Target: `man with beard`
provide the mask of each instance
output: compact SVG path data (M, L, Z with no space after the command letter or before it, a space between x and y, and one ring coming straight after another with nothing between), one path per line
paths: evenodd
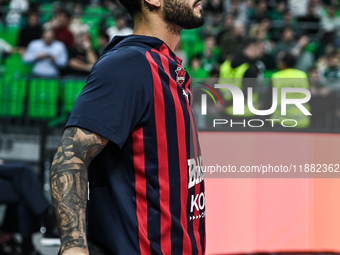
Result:
M202 172L200 150L195 123L191 108L190 77L182 66L181 61L173 52L180 38L180 29L192 29L202 26L204 22L200 0L120 0L134 18L134 35L114 37L92 69L86 84L75 105L68 122L52 165L51 174L52 198L60 233L62 255L75 254L204 254L205 248L205 218L204 185Z

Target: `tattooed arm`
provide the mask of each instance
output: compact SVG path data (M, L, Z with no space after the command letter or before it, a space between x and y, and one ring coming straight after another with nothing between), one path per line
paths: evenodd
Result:
M87 168L90 163L101 151L107 143L107 139L89 131L75 127L70 127L65 130L58 149L53 161L51 171L51 180L52 202L56 216L60 234L61 242L61 255L72 254L88 254L86 235L86 221L87 185Z

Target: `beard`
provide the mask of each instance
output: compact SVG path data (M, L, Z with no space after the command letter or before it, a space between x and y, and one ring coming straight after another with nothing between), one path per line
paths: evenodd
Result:
M164 6L163 10L164 14L164 19L168 25L168 27L172 33L179 33L181 29L192 29L201 27L204 23L204 18L201 9L201 16L195 16L194 12L194 6L201 0L196 0L192 7L188 3L180 2L184 0L164 0Z

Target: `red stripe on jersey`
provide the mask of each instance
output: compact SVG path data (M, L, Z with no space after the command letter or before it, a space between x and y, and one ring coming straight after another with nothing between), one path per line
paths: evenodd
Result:
M170 52L168 47L164 44L163 44L159 47L159 51L164 54L168 57L174 61L174 59L170 56ZM158 53L160 52L156 52L158 51L154 49L150 49L154 52Z
M133 159L135 171L135 179L136 201L136 210L138 225L139 244L140 250L142 255L150 254L150 243L148 239L148 233L147 210L146 185L145 168L144 142L143 127L136 129L132 132L133 150Z
M160 198L161 222L160 221L161 229L161 249L164 254L171 254L171 224L170 201L170 187L169 178L168 155L168 150L166 130L165 113L165 108L162 84L158 72L158 66L152 57L149 52L146 52L146 56L150 64L151 68L154 86L154 97L155 119L157 142L158 164L159 194Z
M177 83L171 78L168 59L164 55L160 55L163 67L170 78L170 87L172 95L174 100L176 112L176 116L178 147L180 167L181 189L180 187L181 201L181 216L180 220L183 231L183 254L191 254L192 252L191 242L190 238L188 234L187 221L187 211L188 187L188 175L187 171L188 167L187 158L186 145L185 122L181 104L178 93L177 88Z

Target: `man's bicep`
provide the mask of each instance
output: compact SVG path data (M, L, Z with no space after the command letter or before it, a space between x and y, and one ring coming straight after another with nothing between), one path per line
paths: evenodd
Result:
M60 145L55 156L53 164L65 164L69 163L78 164L84 163L87 167L91 161L100 153L107 143L108 141L107 139L97 134L82 128L76 127L69 127L65 129L65 130L61 140Z

